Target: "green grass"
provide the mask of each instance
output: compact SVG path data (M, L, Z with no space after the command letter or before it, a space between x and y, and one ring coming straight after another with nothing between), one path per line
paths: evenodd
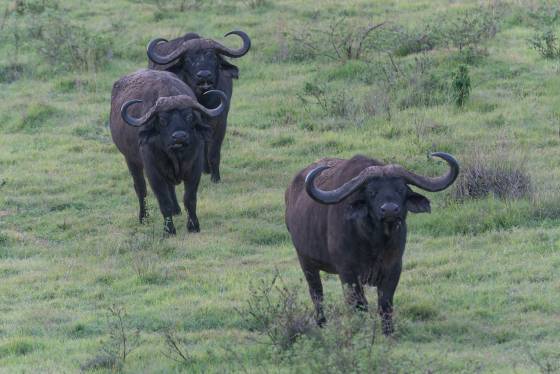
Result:
M333 17L347 17L356 24L388 20L411 31L477 6L478 1L406 0L301 2L297 0L184 2L189 8L179 13L180 1L165 2L121 0L107 2L30 0L23 3L49 5L47 10L32 8L16 14L11 1L0 3L0 12L8 14L0 28L0 230L0 372L76 372L114 342L108 308L113 304L125 309L127 326L140 337L121 369L125 372L312 372L328 362L334 372L344 367L367 371L367 366L388 372L537 372L560 367L559 274L560 263L560 141L558 134L560 79L558 61L544 60L526 43L540 25L560 29L536 3L502 2L497 36L479 45L488 53L469 67L472 91L463 109L456 108L443 88L461 61L453 49L439 44L433 51L394 58L404 72L413 72L417 59L426 61L429 74L421 77L424 86L410 86L416 82L399 77L392 91L386 89L382 67L391 66L385 52L371 53L365 61L340 61L300 54L290 36L312 21L326 27ZM283 220L285 189L296 172L321 157L350 157L358 153L399 163L421 173L439 173L444 166L425 159L427 150L451 151L460 161L482 147L501 157L495 142L524 158L535 188L531 198L507 202L490 197L478 201L452 202L449 193L430 194L432 215L409 215L409 235L402 278L395 297L397 333L394 339L377 337L371 355L359 347L368 336L355 334L352 348L342 348L348 359L356 358L357 366L336 359L337 325L329 326L319 336L304 336L286 351L280 351L246 321L250 291L258 281L271 279L276 269L307 305L312 304ZM236 61L241 77L236 81L228 131L223 149L222 184L214 185L204 175L198 199L201 234L187 234L185 215L177 219L178 236L162 240L162 221L153 194L148 195L152 221L141 227L137 222L137 200L123 159L112 143L108 127L111 85L120 76L146 66L145 45L153 37L172 38L190 30L238 46L221 35L237 27L247 32L254 42L250 54ZM93 56L91 61L61 61L63 69L40 51L52 47L52 39L41 39L35 26L52 22L51 13L78 27L73 39L89 41L79 56ZM306 82L325 86L328 99L352 109L342 115L324 112L305 92ZM167 358L163 330L170 329L184 341L191 360L185 365ZM343 295L337 277L324 277L327 304L340 309ZM417 89L432 88L438 100L413 100ZM376 304L375 290L367 291L370 304ZM100 56L91 41L102 40ZM20 38L16 53L15 34Z

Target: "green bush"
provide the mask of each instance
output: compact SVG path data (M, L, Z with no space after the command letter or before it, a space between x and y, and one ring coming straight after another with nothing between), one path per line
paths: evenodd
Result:
M497 20L489 8L480 8L466 11L460 15L442 20L444 22L440 29L444 41L456 48L460 51L467 48L480 49L483 42L494 37L497 32L498 28Z
M452 86L453 100L456 106L463 107L469 96L470 95L471 85L470 79L467 66L463 65L460 65L455 73L454 73L451 86Z
M15 62L11 63L0 65L0 83L11 83L17 80L23 76L26 70L27 66L23 64Z
M286 286L277 271L270 282L262 280L256 285L251 286L249 298L245 309L238 312L250 329L258 331L265 335L273 346L281 350L285 350L292 346L300 336L313 333L316 327L311 310L298 299L298 289Z
M552 30L548 30L541 33L538 33L528 40L529 46L533 49L537 51L543 58L548 59L556 59L560 58L560 46L556 34Z
M39 45L39 53L48 60L54 70L61 70L68 69L86 71L95 71L99 69L112 58L113 41L111 37L105 33L98 33L77 25L71 24L63 17L59 15L51 15L47 20L43 27L41 37L38 41Z
M413 107L430 106L442 104L448 102L448 88L444 78L443 73L439 68L438 62L427 56L419 56L414 59L414 63L408 66L401 66L397 82L399 90L398 94L399 98L397 104L400 109L404 109Z
M439 44L439 37L433 27L427 25L423 30L410 32L406 30L400 31L397 34L397 44L393 50L393 54L398 57L404 57L409 55L432 50Z

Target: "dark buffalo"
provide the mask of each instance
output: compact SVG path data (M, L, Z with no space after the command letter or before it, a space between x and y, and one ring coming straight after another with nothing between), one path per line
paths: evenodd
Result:
M151 187L158 201L164 220L165 231L171 234L176 234L172 216L181 212L175 193L175 186L182 182L185 186L184 202L188 215L187 229L192 233L200 230L196 210L196 196L203 165L204 137L211 132L211 128L206 125L200 115L202 113L209 117L219 116L226 107L227 98L222 91L207 91L206 95L220 98L218 107L209 110L198 102L192 90L173 74L168 72L144 69L119 79L113 86L111 103L110 126L112 137L117 147L124 156L133 179L140 206L139 218L142 223L146 216L145 198L147 193L144 173L145 169Z
M347 301L360 309L367 309L367 301L364 296L363 285L377 286L379 312L382 317L384 334L389 334L393 331L392 320L393 296L400 277L407 233L406 222L407 212L419 213L430 212L430 203L427 198L413 191L408 185L413 185L427 191L442 191L453 183L459 172L459 166L456 160L447 153L438 152L431 155L444 159L451 169L443 176L434 178L417 175L398 165L387 165L379 161L362 156L356 156L350 160L336 159L323 159L309 166L297 174L285 193L286 211L286 224L297 252L299 261L309 286L310 294L315 306L317 324L321 325L326 321L322 310L323 290L319 270L337 274L346 290Z
M192 88L196 94L198 100L204 105L210 107L217 105L216 97L203 96L206 91L216 89L223 91L228 99L228 104L220 116L207 119L213 129L213 134L206 143L204 171L211 173L211 180L216 183L220 181L220 170L219 172L221 146L226 132L228 112L232 94L233 80L238 78L239 73L238 68L227 61L224 57L240 58L250 50L251 42L247 34L241 31L232 31L225 35L238 35L243 41L243 46L237 50L231 49L211 39L205 39L194 33L188 33L181 37L169 41L159 38L153 40L148 44L147 53L150 61L148 66L153 69L170 71L175 74Z

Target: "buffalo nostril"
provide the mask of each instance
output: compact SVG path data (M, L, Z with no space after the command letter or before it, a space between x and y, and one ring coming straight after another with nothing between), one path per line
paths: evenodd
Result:
M380 210L383 216L395 216L399 214L400 212L400 206L394 203L386 203L381 206Z
M178 143L182 143L186 142L187 138L187 136L186 132L182 131L176 131L178 132L174 132L172 135L173 140Z

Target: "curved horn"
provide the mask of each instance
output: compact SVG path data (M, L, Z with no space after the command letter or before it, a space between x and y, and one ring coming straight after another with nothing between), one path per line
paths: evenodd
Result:
M181 56L184 51L181 47L174 50L167 55L161 55L156 52L155 49L157 45L163 42L168 42L168 40L161 38L156 38L149 42L147 49L147 54L149 59L155 63L160 65L164 65L169 63L177 59Z
M406 180L407 184L411 184L427 191L434 192L443 190L450 186L456 179L459 173L459 164L453 156L444 152L435 152L430 154L431 157L437 157L446 161L449 166L449 170L445 175L438 177L431 177L421 176L411 172L403 168L400 169L398 173Z
M207 108L198 103L197 109L198 109L203 112L210 117L216 117L220 115L224 110L227 104L228 100L228 98L224 92L220 90L209 90L202 95L206 96L210 94L215 94L219 96L220 98L220 103L216 108L212 109Z
M328 166L319 166L308 173L305 179L305 185L306 191L311 198L316 201L323 204L334 204L339 203L362 186L372 174L373 169L378 169L380 168L375 166L367 168L363 171L360 174L336 189L329 191L325 191L318 188L313 184L315 179L323 170L331 168Z
M235 50L224 46L216 41L213 42L214 46L218 53L224 55L228 57L238 58L244 56L249 50L251 46L251 41L248 35L244 32L240 30L231 31L224 35L226 37L230 35L238 35L243 41L243 46L239 49Z
M154 111L150 110L143 116L139 118L131 117L128 113L128 108L132 105L139 103L142 103L142 100L134 99L135 100L130 100L126 102L122 105L120 113L123 120L129 125L135 127L140 127L144 125L153 115Z

